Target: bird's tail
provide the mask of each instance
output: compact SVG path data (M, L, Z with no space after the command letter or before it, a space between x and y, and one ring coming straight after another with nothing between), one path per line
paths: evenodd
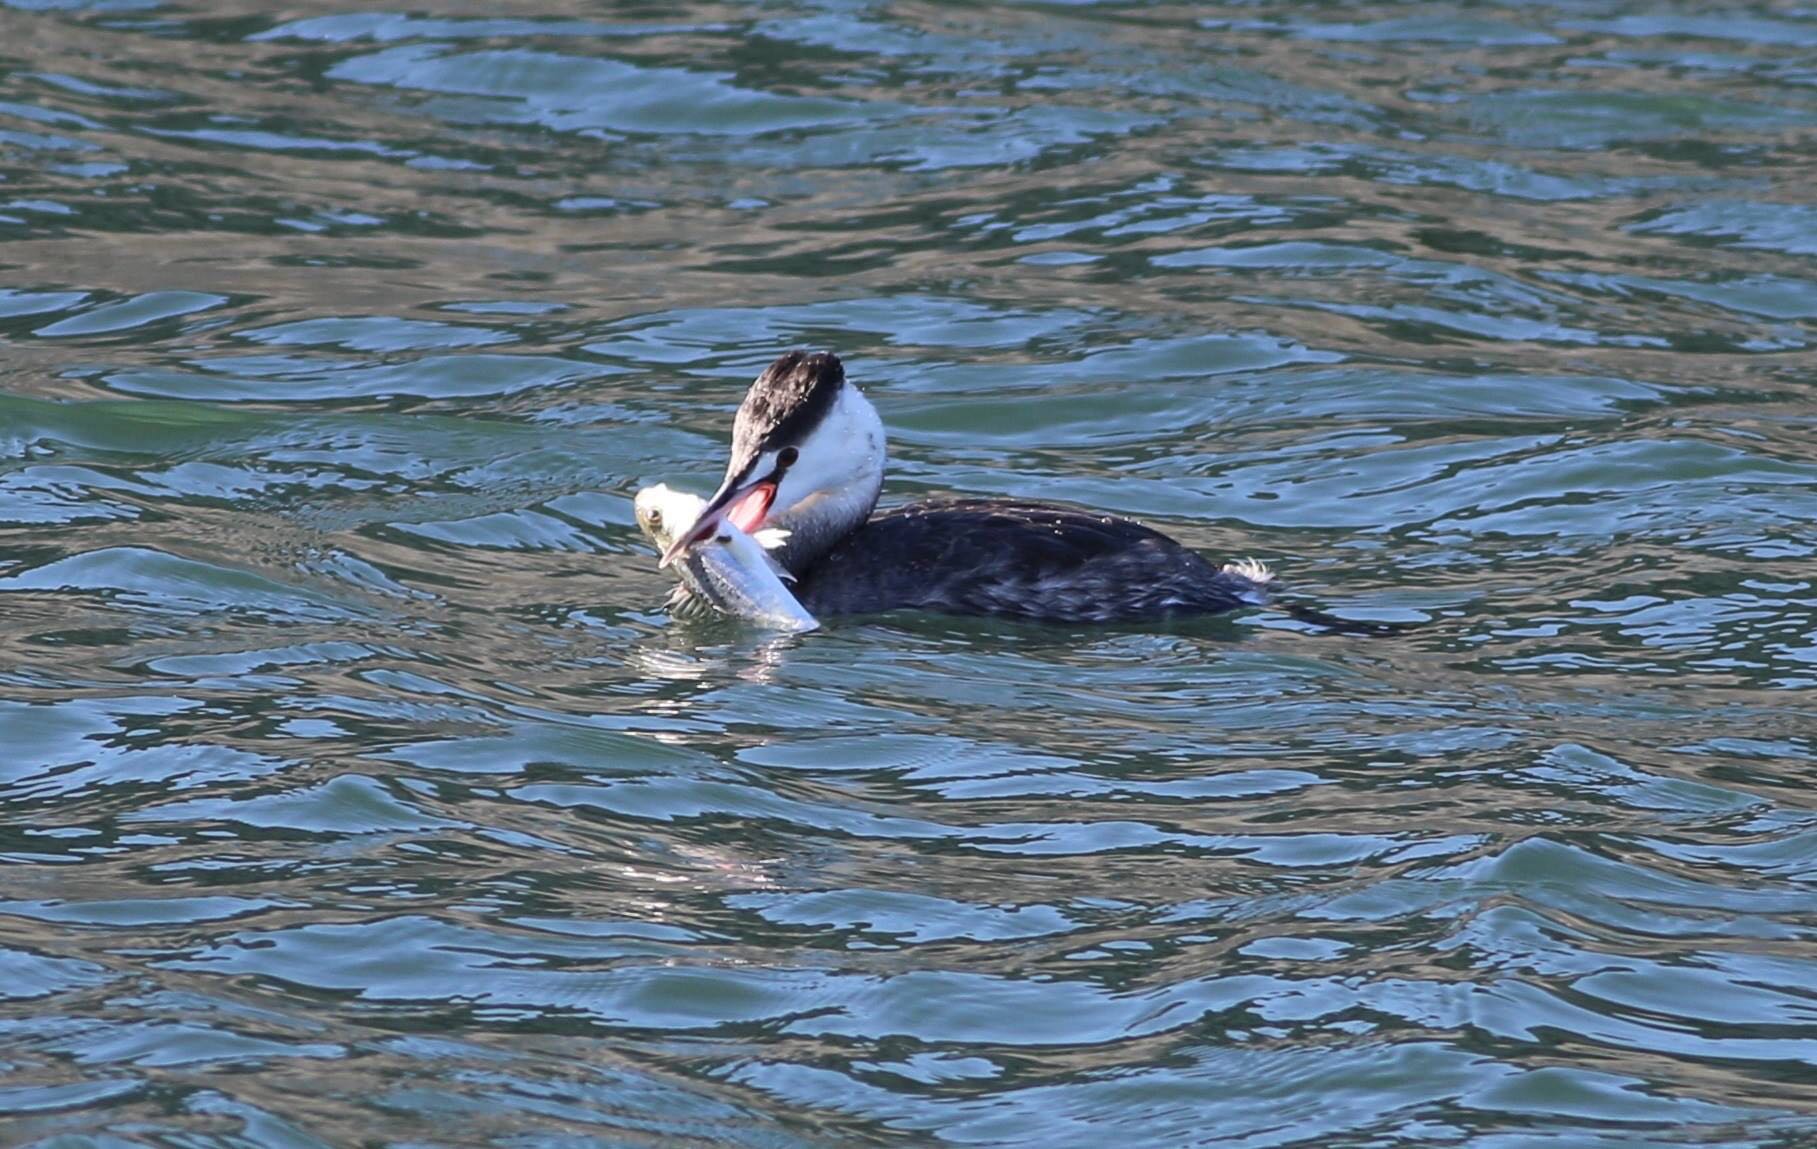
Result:
M1317 627L1326 633L1379 637L1403 634L1421 625L1413 622L1379 622L1345 619L1301 603L1282 602L1273 604L1293 619ZM1223 564L1222 571L1235 586L1235 593L1242 602L1257 606L1271 604L1274 575L1265 564L1258 560L1247 558Z
M1246 558L1223 564L1221 573L1230 577L1228 581L1234 585L1234 592L1239 600L1250 605L1266 605L1270 599L1269 588L1275 576L1265 564L1253 558Z

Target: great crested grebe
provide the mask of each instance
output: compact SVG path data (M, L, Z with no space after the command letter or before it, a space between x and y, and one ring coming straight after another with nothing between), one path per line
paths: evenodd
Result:
M713 534L721 519L763 539L794 581L794 594L815 616L874 613L905 608L1059 622L1112 622L1220 612L1265 602L1270 573L1258 562L1215 565L1162 533L1125 518L1018 500L968 499L916 502L875 512L886 461L885 434L879 416L833 354L792 351L778 358L755 380L736 413L726 477L686 535L676 537L663 553L663 566Z

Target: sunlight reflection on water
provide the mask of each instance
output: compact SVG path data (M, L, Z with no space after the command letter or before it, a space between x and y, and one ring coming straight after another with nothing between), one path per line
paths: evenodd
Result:
M799 5L638 10L187 11L151 1L7 4L0 8L0 603L0 844L0 1111L8 1144L1029 1144L1793 1146L1817 1139L1813 775L1813 360L1812 15L1768 6L1715 16L1623 6L1390 9ZM710 487L742 387L781 348L834 347L892 429L889 499L941 493L1051 499L1142 517L1214 557L1259 556L1323 608L1421 624L1394 641L1321 636L1276 610L1157 632L1072 630L939 617L850 618L803 639L672 618L628 495L653 480Z

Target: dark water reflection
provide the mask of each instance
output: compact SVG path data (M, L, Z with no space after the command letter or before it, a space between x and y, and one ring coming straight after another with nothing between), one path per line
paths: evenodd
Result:
M1817 706L1813 319L1817 317L1817 15L1795 6L1093 6L920 4L352 10L8 1L0 10L0 678L0 1142L47 1145L720 1144L1795 1146L1817 1142ZM1321 636L1273 610L1162 633L1057 630L928 617L845 622L802 640L670 620L628 494L656 478L707 486L741 387L782 347L836 347L893 428L891 493L1017 494L1136 514L1215 556L1257 555L1330 610L1424 625L1394 641Z

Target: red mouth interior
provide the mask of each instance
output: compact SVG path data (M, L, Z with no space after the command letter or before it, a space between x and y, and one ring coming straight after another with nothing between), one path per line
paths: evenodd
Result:
M776 492L776 484L772 482L763 482L756 485L729 505L724 514L725 518L747 534L755 531L762 523L774 499Z

